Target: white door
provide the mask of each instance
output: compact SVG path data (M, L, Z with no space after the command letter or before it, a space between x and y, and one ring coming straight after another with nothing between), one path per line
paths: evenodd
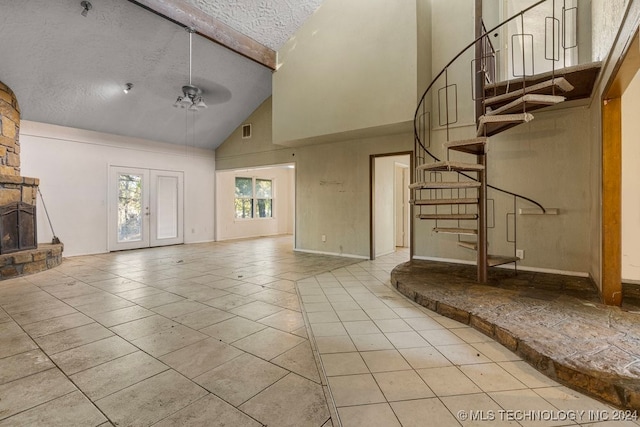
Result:
M395 175L394 202L395 210L394 214L395 228L395 243L396 247L408 247L408 239L409 235L408 226L409 222L408 211L408 201L409 169L406 165L399 163L395 163Z
M182 217L183 203L183 173L179 172L119 167L112 166L110 170L109 185L109 250L113 251L183 243L183 221Z

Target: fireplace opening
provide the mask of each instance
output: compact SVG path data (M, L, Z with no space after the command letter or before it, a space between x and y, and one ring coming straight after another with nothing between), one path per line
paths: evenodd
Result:
M36 227L36 215L35 206L22 202L15 202L0 207L0 254L10 253L25 250L37 248Z

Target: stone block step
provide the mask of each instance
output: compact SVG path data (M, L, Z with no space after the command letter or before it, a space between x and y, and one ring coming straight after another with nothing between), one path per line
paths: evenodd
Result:
M478 198L457 198L453 199L426 199L410 200L410 203L417 206L426 205L461 205L478 204L479 201Z
M517 257L511 256L489 255L487 261L487 266L492 267L505 264L511 263L521 260Z
M564 77L558 77L560 78L551 79L519 89L497 96L488 98L483 101L485 107L491 107L500 106L510 102L526 94L540 94L551 95L562 92L563 93L572 91L574 88Z
M485 166L475 163L471 163L451 161L438 161L440 162L429 163L421 165L416 168L417 170L434 171L481 171L485 169Z
M566 98L562 96L545 95L535 94L527 94L501 107L486 113L487 116L516 113L526 111L531 111L564 102Z
M476 235L478 234L477 229L461 228L436 227L431 230L436 233L452 234L467 235Z
M529 113L521 113L519 114L508 114L491 116L485 115L479 117L478 121L477 136L491 136L501 132L519 124L529 122L535 117Z
M463 241L459 241L458 244L459 247L461 247L472 250L477 250L477 242L471 242Z
M474 181L459 181L455 182L420 182L409 185L409 189L444 189L467 188L477 188L481 186L480 182Z
M443 146L446 149L477 155L484 154L486 150L486 145L489 139L485 137L476 138L464 140L452 141L444 143Z
M478 218L477 214L418 214L415 218L426 220L474 220Z

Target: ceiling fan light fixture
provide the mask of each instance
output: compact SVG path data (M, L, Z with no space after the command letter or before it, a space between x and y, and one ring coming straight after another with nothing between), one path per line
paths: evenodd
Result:
M193 103L189 97L185 92L184 96L178 97L181 98L179 102L181 107L184 108L185 108L193 104Z
M182 96L179 96L173 105L173 107L178 108L178 107L182 107L181 102L183 98Z
M93 7L91 3L89 1L83 0L82 2L81 0L81 5L83 8L81 14L83 17L87 17L88 13Z
M174 107L188 108L191 111L197 111L200 109L208 108L201 95L203 90L192 84L192 39L195 29L190 27L185 28L189 33L189 84L182 86L182 95L179 96L175 104L174 102Z

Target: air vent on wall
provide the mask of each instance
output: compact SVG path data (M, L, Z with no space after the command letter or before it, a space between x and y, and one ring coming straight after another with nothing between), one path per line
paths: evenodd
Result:
M252 125L250 124L246 124L242 125L242 139L247 139L251 138L252 134Z

